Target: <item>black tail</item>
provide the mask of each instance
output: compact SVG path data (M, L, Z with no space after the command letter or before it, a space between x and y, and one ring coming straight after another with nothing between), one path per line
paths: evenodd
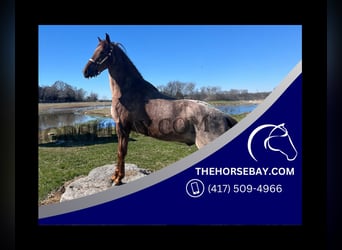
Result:
M234 118L230 116L226 116L226 119L229 126L229 128L232 128L236 123L237 125L238 121L234 119Z

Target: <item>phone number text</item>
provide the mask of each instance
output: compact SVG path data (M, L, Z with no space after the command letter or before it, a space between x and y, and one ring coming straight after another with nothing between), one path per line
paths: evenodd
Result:
M211 194L218 194L245 193L251 193L255 192L264 193L281 193L283 192L283 188L281 184L261 184L257 185L249 184L208 184L207 189L208 193Z

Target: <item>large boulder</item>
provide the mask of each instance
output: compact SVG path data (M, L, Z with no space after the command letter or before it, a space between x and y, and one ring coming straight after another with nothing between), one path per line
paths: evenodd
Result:
M114 185L111 181L111 177L114 171L114 165L105 165L100 167L95 168L89 172L88 176L82 177L77 179L65 186L65 192L61 195L60 202L61 202L78 198L96 193L107 189ZM139 167L133 164L125 164L125 176L122 182L127 183L148 175L150 173L148 170L139 168Z

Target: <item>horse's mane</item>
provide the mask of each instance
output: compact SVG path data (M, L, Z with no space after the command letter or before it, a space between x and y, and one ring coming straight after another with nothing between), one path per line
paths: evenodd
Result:
M125 54L127 50L126 49L122 43L115 42L117 43L113 42L112 45L119 47L121 47L125 52Z
M115 51L115 57L117 61L118 59L123 66L124 64L124 69L131 74L134 74L135 78L141 80L139 84L141 84L140 87L144 86L148 89L152 90L161 94L157 88L149 82L145 80L141 74L133 63L129 58L127 55L125 47L121 43L113 42L112 43L113 47Z
M119 52L120 53L115 53L116 60L120 60L123 65L125 65L125 69L130 71L140 78L143 78L141 74L133 63L129 58L126 53L126 50L124 46L120 43L112 42L113 47L115 50L115 52Z

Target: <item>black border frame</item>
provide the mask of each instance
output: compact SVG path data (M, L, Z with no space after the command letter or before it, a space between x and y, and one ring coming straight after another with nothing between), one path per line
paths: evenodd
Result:
M239 248L247 246L261 247L265 248L307 246L314 241L318 248L326 245L326 83L326 2L316 2L308 8L304 8L297 2L288 2L271 6L267 4L255 3L249 7L254 14L249 13L242 5L240 9L227 3L229 8L218 3L214 6L205 6L204 10L198 9L194 18L191 14L194 10L184 8L176 4L167 6L169 14L158 10L153 6L140 6L144 9L150 9L151 13L141 13L142 19L135 15L123 17L125 22L118 16L105 16L101 7L97 17L89 5L85 11L81 10L78 5L73 6L48 2L37 4L30 2L16 3L15 22L15 62L16 78L15 83L16 117L16 130L20 131L22 124L27 124L27 116L32 118L27 128L25 142L22 137L17 136L15 142L17 160L16 164L15 221L16 245L21 248L44 246L43 241L50 242L56 247L63 247L75 243L79 247L94 243L98 244L97 248L105 246L118 247L120 242L115 239L122 237L121 243L128 248L127 239L150 246L151 239L156 245L181 246L181 239L193 246L203 246L206 242L212 246L230 246L226 243L239 242ZM164 21L165 17L175 17L184 24L300 24L303 28L303 176L303 226L152 226L148 227L142 226L38 226L37 187L37 179L38 173L36 169L38 156L36 135L38 80L37 74L38 24L139 24L144 19L144 24L171 24ZM131 13L130 6L112 6L125 14ZM317 124L314 129L318 133L312 142L312 124ZM212 15L211 21L198 19ZM31 19L22 16L29 10ZM313 116L311 107L315 104ZM156 23L153 20L162 20ZM305 15L310 11L310 16ZM25 240L29 236L29 241ZM25 110L20 109L24 106Z

